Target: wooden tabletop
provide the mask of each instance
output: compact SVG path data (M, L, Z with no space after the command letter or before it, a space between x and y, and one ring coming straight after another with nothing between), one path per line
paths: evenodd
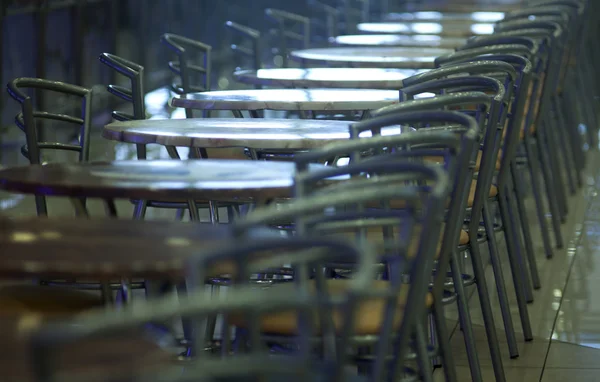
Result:
M86 340L52 349L51 354L52 363L59 377L55 380L66 381L84 381L97 382L111 380L126 380L131 373L152 365L164 364L166 366L173 363L173 354L163 349L145 333L141 329L115 335L107 335L98 338ZM30 340L30 333L40 322L35 317L11 314L1 314L0 319L0 331L2 338L2 346L0 350L0 367L2 371L2 379L6 381L33 382L40 381L34 377Z
M195 223L98 219L50 218L29 218L25 219L0 219L0 278L81 278L118 280L123 277L137 278L184 279L187 261L190 257L201 255L203 251L211 250L229 240L231 236L227 225L214 226Z
M198 93L194 93L172 98L171 103L172 107L206 110L279 110L290 111L294 110L303 111L346 111L371 110L394 104L399 102L399 95L397 91L385 90L355 89L251 89L247 90L217 91Z
M434 67L434 62L435 58L452 53L452 49L405 47L336 47L332 48L324 48L293 51L290 54L291 57L304 63L311 62L327 63L331 65L352 66L415 69L430 69Z
M495 24L491 23L463 22L465 23L449 22L381 22L379 23L362 23L357 26L358 30L365 33L386 34L435 34L448 37L465 38L478 35L488 35L493 33Z
M295 169L294 163L241 160L194 160L186 161L172 160L150 161L139 160L80 164L59 164L35 165L7 168L0 170L0 189L14 192L54 196L61 196L109 198L127 198L170 201L201 200L231 201L244 200L258 200L289 197Z
M248 84L275 87L292 88L352 88L375 89L399 89L403 87L403 79L417 74L423 71L411 69L356 68L312 68L308 69L292 68L274 68L276 69L245 70L237 71L233 74L237 81Z
M330 39L330 42L337 45L358 46L385 46L408 47L421 47L444 48L453 49L461 46L466 43L467 38L450 37L435 35L417 34L413 35L399 34L362 34L360 35L342 35Z
M384 21L397 22L469 22L492 23L500 21L504 18L505 14L504 12L492 12L488 11L474 12L463 12L461 13L455 12L421 11L415 12L391 13L384 16Z

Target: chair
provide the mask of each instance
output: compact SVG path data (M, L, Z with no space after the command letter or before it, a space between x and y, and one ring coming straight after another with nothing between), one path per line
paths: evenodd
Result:
M231 45L232 50L245 56L250 57L252 62L251 69L256 71L262 68L262 58L261 35L259 31L232 21L226 21L225 26L245 38L249 43L250 47L247 47L236 44ZM241 69L242 67L237 68Z
M169 33L161 35L161 42L164 44L177 55L177 61L169 61L168 65L170 69L179 79L179 83L173 83L171 88L176 94L181 95L188 93L209 91L211 87L211 55L212 47L201 42L181 36ZM193 117L193 111L186 108L186 115L189 119Z
M457 192L453 194L452 205L456 208L462 204L453 202L467 196L465 203L461 210L448 214L445 220L463 222L467 208L471 211L471 217L467 222L468 230L466 241L444 243L444 248L451 252L452 266L450 275L456 292L460 318L472 372L474 380L480 380L478 361L475 348L475 342L471 328L467 294L463 291L463 282L467 286L476 283L478 290L495 371L498 378L503 379L503 371L495 330L483 268L483 259L478 252L479 236L479 221L483 205L487 205L488 198L496 199L497 190L491 184L498 149L495 147L499 130L496 125L505 100L504 85L498 81L490 78L473 76L468 78L457 77L414 84L402 89L400 92L408 96L425 92L434 92L444 89L458 88L469 90L469 87L489 91L495 88L493 98L478 92L452 93L415 101L407 101L372 112L374 117L392 116L396 113L419 110L432 112L444 108L474 108L475 117L481 124L483 154L480 158L478 181L471 183L472 173L476 166L476 157L470 158L471 164L460 167L469 181L469 189L462 193ZM515 347L510 350L516 352L516 342L501 269L496 272L496 280L502 302L505 322L507 330L507 337ZM475 277L466 279L459 267L460 263L458 253L458 251L470 250ZM419 132L427 132L432 129L438 129L434 126L425 126L415 125ZM492 253L494 268L499 267L498 257ZM463 72L469 68L458 68L454 74ZM489 69L494 68L494 62L489 62ZM435 79L436 73L432 73L431 77ZM446 276L445 267L442 275ZM499 66L495 66L496 73Z
M341 12L335 7L326 3L316 0L307 0L308 6L315 11L311 16L312 26L318 28L324 32L323 35L326 39L319 39L319 33L313 33L312 36L316 41L317 43L321 43L329 41L340 34L340 16ZM324 14L325 16L325 22L319 22L320 17Z
M28 159L31 164L39 164L43 162L41 155L42 150L53 150L70 151L78 153L78 160L81 162L89 160L89 153L90 141L89 137L91 122L91 111L92 93L90 89L55 81L32 78L18 78L7 84L7 89L10 96L21 104L21 112L15 117L15 124L25 133L26 143L21 149L21 153ZM73 116L66 114L69 110L61 110L57 113L34 110L32 97L24 92L25 89L31 89L40 92L51 92L76 97L81 101L80 116ZM77 129L77 144L45 141L43 137L50 121ZM35 198L37 214L41 216L47 216L47 205L45 196L36 195Z
M315 162L328 158L350 155L351 159L349 166L333 168L329 171L331 177L343 174L350 174L355 173L351 166L355 163L356 168L367 172L368 166L381 162L389 164L396 160L408 160L419 157L419 153L425 155L432 155L431 147L442 149L449 139L459 142L454 135L444 131L437 131L430 134L424 133L411 133L389 136L382 136L360 139L353 142L331 145L318 150L300 154L295 159L299 166L299 171L304 171L308 163ZM364 210L359 209L357 213L352 210L345 213L340 211L337 219L332 215L330 220L336 220L345 231L356 232L359 241L364 234L360 227L366 230L366 241L372 243L377 243L377 249L388 240L392 242L399 239L412 249L412 243L406 239L400 239L404 236L402 228L398 233L395 228L388 231L383 230L383 237L384 243L379 243L377 236L382 234L375 217L384 215L374 215L386 212L377 210ZM462 146L464 150L461 159L470 159L464 153L472 154L469 149L474 141L478 129L475 121L468 123L470 117L464 116L454 112L442 112L438 114L421 112L423 113L408 113L361 122L357 124L357 128L363 127L376 130L381 127L390 126L417 121L444 121L465 124L470 127ZM311 172L307 172L306 176L311 182L298 182L296 194L301 201L303 197L311 198L316 194L335 194L341 197L349 190L353 190L352 181L348 184L342 183L336 186L326 186L321 190L317 185L320 179L326 179L319 175L311 176ZM445 345L448 337L445 331L445 322L443 318L443 309L441 305L443 284L437 281L434 288L439 294L434 296L434 303L439 312L440 324L438 328L440 339L440 348ZM382 196L381 201L376 199L365 204L370 208L386 209L386 197ZM443 268L443 259L448 257L443 250L445 242L436 243L438 255L438 266ZM364 211L365 217L370 215L373 222L367 223L371 220L353 223L352 214L361 215ZM368 187L371 182L375 186L383 187L386 183L374 179L361 182L359 187ZM334 228L331 221L327 227L323 226L313 228L310 232L319 231L330 233ZM448 233L455 230L446 225L444 231L448 238L452 237L458 240L458 232ZM394 261L394 252L388 252L382 260L388 262ZM366 361L373 361L382 358L381 354L373 358L365 355L358 358ZM389 152L378 154L382 147L396 148L400 151ZM370 153L364 160L360 160L352 153ZM239 222L243 224L245 221L259 219L254 213ZM460 168L460 158L453 162L451 168L455 165ZM394 272L386 272L392 279L398 276L393 276ZM402 200L398 200L399 204L392 202L392 206L402 204ZM448 366L448 373L452 374L452 366ZM455 186L453 190L465 190ZM420 237L416 230L414 238ZM297 233L302 228L296 225ZM429 150L422 145L429 144ZM388 250L393 251L393 249L384 245ZM450 356L440 349L445 356ZM302 219L309 222L310 218ZM441 152L433 150L434 154ZM311 191L317 186L317 191ZM450 361L446 360L445 367ZM470 178L464 176L465 181ZM398 356L400 360L404 356ZM445 142L441 137L446 138ZM413 253L409 248L409 253ZM400 235L395 238L396 234Z
M116 120L120 121L139 120L146 119L146 112L144 96L145 96L144 87L144 67L138 64L118 56L107 53L102 53L99 58L100 62L128 78L130 82L130 88L109 84L107 87L108 92L125 101L131 104L133 109L133 114L130 114L118 111L112 111L112 117ZM136 145L138 159L146 159L147 155L146 145L141 144Z
M355 32L357 24L362 23L369 22L370 14L370 0L340 0L340 7L342 8L342 12L344 16L344 24L345 34L351 34Z
M544 238L544 244L547 257L552 257L552 252L546 226L544 208L537 179L541 162L550 209L557 247L562 247L563 243L560 225L561 220L566 212L566 199L560 178L560 174L555 174L555 156L548 158L548 150L555 152L559 151L556 141L559 140L556 136L550 123L543 123L537 118L546 118L545 113L548 88L544 83L547 62L539 59L532 52L526 53L534 62L528 64L529 60L513 54L491 55L480 55L482 48L487 52L495 46L480 48L468 49L446 57L439 58L439 64L487 60L491 57L511 63L518 68L531 67L531 71L536 74L531 80L527 94L523 101L525 105L524 109L526 114L525 123L521 129L521 137L529 166L537 209L538 217ZM520 187L520 177L516 170L514 176L518 202L523 200L524 192ZM533 252L529 233L524 231L525 244L529 252ZM549 126L551 131L541 130L539 126ZM524 215L520 218L525 222L527 217ZM527 224L523 223L523 228L527 230ZM534 137L536 142L531 141ZM539 155L540 161L536 160ZM548 72L551 77L552 72Z
M265 10L266 16L277 23L277 29L274 33L278 39L278 53L282 58L282 67L289 67L289 45L288 40L292 41L293 45L299 44L300 48L305 49L309 48L311 37L311 23L309 18L304 16L281 10L269 8Z
M500 209L509 256L511 260L511 267L524 334L526 340L532 340L532 336L526 304L532 298L526 264L523 264L523 259L521 239L521 232L525 240L525 248L527 248L528 226L524 228L518 223L527 221L524 212L519 215L519 219L514 218L520 210L518 204L524 202L517 197L513 197L519 185L514 181L515 177L514 158L519 137L514 138L511 134L515 134L515 129L519 130L523 123L527 120L529 113L526 109L531 107L527 101L532 77L532 67L530 61L520 56L506 54L504 55L484 55L474 61L485 61L491 58L508 61L513 65L519 75L515 82L514 96L510 108L510 113L513 117L508 119L507 132L502 141L502 161L497 179ZM534 267L535 263L534 251L527 251L526 255L530 266L531 277L535 286L538 270ZM465 58L464 61L473 61L474 59Z
M366 300L358 310L355 329L343 348L358 346L375 348L375 355L359 363L359 372L367 374L370 380L382 380L382 375L399 376L404 371L395 368L402 365L408 343L413 332L417 317L421 318L426 306L426 283L417 282L431 272L432 259L435 249L433 245L427 246L422 240L424 234L439 235L439 223L432 226L422 222L422 234L415 237L418 254L414 258L414 266L389 261L389 274L395 274L389 281L374 281L367 294L378 301ZM417 198L426 197L412 187L392 186L382 177L380 182L374 181L379 187L368 187L367 182L360 182L362 189L346 190L337 187L336 200L322 191L293 202L280 209L275 208L259 210L239 222L244 228L276 220L298 218L296 222L297 234L302 235L311 232L320 232L329 236L347 235L352 223L363 221L363 227L376 228L382 225L392 230L398 229L406 239L410 238L411 227L410 223L413 219L411 211L404 217L385 212L375 213L362 212L353 210L356 203L393 199L416 202ZM370 163L359 166L326 169L321 172L307 174L305 185L311 185L319 180L344 174L355 175L365 171L373 171L397 174L407 171L405 179L410 182L412 178L432 181L437 201L438 192L445 193L447 188L441 189L437 177L422 171L422 165L384 162ZM294 322L279 315L264 323L265 340L285 344L288 336L298 330ZM318 271L314 273L316 285L321 282L339 293L347 288L348 279L330 279L318 281L322 272ZM424 360L423 347L426 342L421 326L417 348L420 360ZM341 261L331 262L330 266L354 268L355 264ZM411 274L410 285L403 285L398 277L404 273ZM395 259L401 261L405 248L398 248L393 251ZM430 365L424 362L419 365L422 373L431 373ZM336 208L336 213L331 216L323 216L324 208ZM320 336L318 343L325 347L330 339ZM338 325L334 324L336 328L342 342L344 333ZM273 289L286 288L286 285L274 285ZM382 294L389 296L384 300L378 300ZM300 221L306 221L307 228ZM316 227L308 232L308 227ZM425 201L425 205L432 207L429 203ZM406 242L401 247L408 246Z
M573 98L565 100L564 93L565 86L569 88L568 94L574 95L578 94L565 81L568 64L571 60L571 52L569 48L562 48L576 45L572 40L571 34L567 32L569 18L565 12L557 12L562 16L548 17L541 16L532 21L515 19L498 25L497 29L501 31L513 31L532 28L539 28L546 29L550 40L547 44L550 56L548 67L549 74L548 87L546 93L548 98L546 102L547 114L555 113L555 118L549 118L547 122L551 127L551 131L558 136L557 141L562 147L569 190L574 193L577 186L581 186L582 182L579 168L583 168L584 158L577 123L573 119L571 110L577 110L577 104L573 102ZM584 98L582 103L586 124L591 125L595 123L595 117L593 112L589 112L585 105L589 105ZM554 125L557 119L562 127L566 125L566 129ZM587 85L580 90L586 93ZM555 162L553 165L556 169L559 164Z
M143 77L144 69L139 65L112 54L104 53L100 57L100 61L111 68L129 77L131 81L131 89L128 89L113 85L108 85L109 92L116 95L125 100L133 101L133 115L115 111L112 113L114 118L118 120L145 119L145 111L143 87ZM183 209L190 211L191 220L199 220L199 216L197 210L199 204L207 203L204 201L197 202L192 200L179 203L170 203L158 201L134 201L135 205L134 218L144 218L147 207L164 208L175 208L179 209L178 217L182 218ZM190 159L195 159L208 157L215 158L226 158L230 159L237 158L247 158L242 151L225 149L207 150L196 148L190 151ZM147 150L145 144L136 144L138 159L143 160L147 159ZM175 146L166 146L167 152L172 159L180 159L180 155ZM218 220L217 206L210 202L212 210L211 216Z

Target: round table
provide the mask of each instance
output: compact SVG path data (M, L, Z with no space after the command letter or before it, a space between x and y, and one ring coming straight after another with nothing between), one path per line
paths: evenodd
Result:
M307 69L291 68L275 68L277 69L243 70L234 72L235 79L242 83L265 86L289 88L352 88L375 89L402 89L404 79L422 72L414 69L355 68L311 68Z
M453 49L461 46L465 44L468 39L462 38L420 34L413 35L393 34L364 34L360 35L341 35L330 39L330 42L337 45L356 46L384 46L407 47L421 47L444 48Z
M444 23L438 22L381 22L379 23L362 23L357 26L358 30L365 33L386 34L435 34L450 37L466 38L477 35L489 35L493 33L494 29L494 24L490 23L479 23L467 22L463 23L449 22Z
M450 49L430 48L414 48L407 47L403 48L393 47L335 47L333 48L327 48L311 49L292 51L289 55L294 59L300 61L306 64L310 62L314 63L345 66L392 68L423 69L430 69L434 68L434 61L437 57L453 53L454 51Z
M394 104L399 102L399 95L398 91L384 90L354 89L251 89L247 90L217 91L187 94L180 97L171 98L171 106L176 107L204 110L269 110L292 111L354 111L371 110Z
M52 347L46 354L50 359L53 369L57 374L53 380L70 381L91 381L130 380L132 375L152 365L166 368L175 366L175 355L170 351L159 343L167 337L164 333L153 332L147 327L143 329L133 329L125 333L108 333L98 336ZM32 314L11 314L4 312L0 318L0 334L3 340L3 345L0 350L0 363L4 381L37 382L41 381L34 372L38 364L34 364L33 360L31 335L43 321Z
M118 280L122 278L137 279L183 280L186 276L188 260L205 252L217 248L230 240L232 235L227 225L216 226L177 222L141 221L106 219L27 218L14 220L10 219L0 219L0 246L2 250L0 265L0 278L31 278L54 279L88 278L99 280Z
M120 142L149 144L153 143L168 146L214 148L237 147L246 147L256 149L289 150L305 150L317 148L333 142L344 141L350 138L348 121L311 120L291 119L244 119L198 118L196 119L150 120L115 122L104 127L103 137ZM238 167L254 172L258 172L252 168L253 164L262 166L266 169L270 169L271 165L264 164L272 162L261 162L250 161ZM400 127L388 127L382 129L382 135L389 135L401 133ZM272 170L263 175L266 179L275 178L274 165ZM280 173L284 171L288 167L281 167ZM294 170L290 169L290 178ZM364 136L368 136L369 132L365 132Z
M234 160L199 160L181 161L177 160L149 161L138 160L101 163L30 165L0 170L0 189L15 192L51 196L85 197L111 199L118 198L169 201L196 200L232 201L262 201L277 198L290 197L295 170L294 163Z
M465 13L451 12L423 11L416 12L390 13L384 16L384 21L395 22L470 22L491 23L500 21L504 18L505 14L504 12L492 12L488 11L476 12L463 12Z

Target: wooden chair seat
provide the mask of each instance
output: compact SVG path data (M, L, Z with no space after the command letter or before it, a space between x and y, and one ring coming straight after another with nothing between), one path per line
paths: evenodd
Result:
M444 161L443 157L425 157L425 162L436 163L440 164ZM482 153L480 150L477 155L477 157L475 167L475 172L477 172L480 170L482 158ZM498 155L496 162L495 170L498 171L500 170L501 162L501 155Z
M385 300L382 298L373 298L360 302L355 320L354 334L359 335L376 335L380 333L380 329L384 319L384 314ZM264 333L280 335L294 335L298 333L297 316L297 311L283 312L265 315L261 317L261 328ZM348 288L350 280L338 279L329 279L327 282L327 290L331 295L342 294L346 292ZM398 298L397 311L394 318L394 325L397 327L401 324L404 310L406 306L408 289L408 285L402 288ZM332 317L337 332L341 331L344 322L344 318L339 310L333 310ZM374 280L372 288L378 290L384 290L389 288L389 282L381 280ZM239 327L244 327L246 324L244 318L239 316L234 316L230 318L230 323ZM294 286L289 283L274 285L273 288L290 288L290 294L294 293ZM424 302L428 308L433 304L433 297L429 292ZM314 313L314 327L317 332L321 330L316 312ZM314 292L315 286L313 282L310 286Z
M477 184L477 180L473 180L469 192L468 203L468 207L472 207L474 205L475 195ZM395 209L400 209L405 208L406 205L404 200L390 200L390 208ZM498 196L498 190L496 186L492 184L488 197L492 198ZM372 208L381 208L381 203L367 203L367 207ZM448 205L450 202L448 200Z
M381 227L373 227L367 229L366 236L367 241L373 245L374 245L376 250L381 253L385 252L383 231ZM413 238L409 244L407 255L409 258L413 258L418 254L420 233L421 229L420 227L415 227L413 234ZM470 241L469 236L467 231L461 230L459 241L459 245L467 245ZM445 226L442 226L439 239L438 238L437 255L438 258L441 253L442 245L442 237L445 230ZM346 232L338 233L350 239L356 239L356 231L351 232ZM398 238L400 234L399 228L394 228L393 233L394 239Z
M72 315L103 306L103 302L99 294L96 295L88 292L80 291L73 289L48 286L24 285L11 285L0 287L0 314L27 314L40 315L43 317L51 317Z

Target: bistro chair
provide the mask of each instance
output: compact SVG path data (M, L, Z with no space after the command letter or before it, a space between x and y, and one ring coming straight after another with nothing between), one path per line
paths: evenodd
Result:
M89 137L91 122L92 93L90 89L60 82L34 78L16 78L7 85L8 94L21 105L21 111L15 118L15 125L25 133L26 144L21 149L22 155L29 160L30 164L39 164L46 161L41 157L44 150L69 151L77 153L79 162L89 161L90 138ZM50 112L35 110L32 97L25 92L28 90L58 94L74 98L77 97L80 104L79 116L74 116L67 114L67 110L56 112ZM77 144L47 141L43 137L48 136L47 131L51 127L56 129L57 125L70 127L77 132ZM37 214L41 216L47 216L47 206L45 197L36 195L35 199Z
M199 41L169 33L161 35L161 42L177 55L177 61L168 61L169 68L178 79L178 82L173 83L171 87L172 91L179 95L196 92L200 92L209 91L211 87L211 55L212 47ZM189 119L193 117L193 110L186 109L186 115Z
M269 8L265 10L266 17L276 22L277 28L273 34L277 37L279 46L277 53L282 57L282 67L289 67L289 61L288 55L290 50L289 46L291 41L292 47L298 45L301 49L305 49L309 48L311 40L311 22L309 18L304 16L281 10Z
M304 190L298 199L279 208L258 209L237 223L242 227L268 224L274 220L294 220L297 234L317 234L346 237L355 230L365 229L377 232L400 232L397 241L390 237L390 244L396 244L389 251L390 255L387 262L389 281L374 281L368 294L389 296L371 305L364 305L359 308L354 331L340 348L361 350L373 349L370 357L361 357L353 362L358 368L360 374L365 374L368 380L397 380L404 372L403 366L409 340L415 333L419 370L430 381L431 365L423 359L428 357L426 349L426 337L422 323L426 306L431 307L432 301L427 297L427 284L423 278L430 274L436 245L426 242L427 235L439 236L440 222L431 215L440 216L440 206L448 190L447 184L440 183L446 176L441 168L429 167L416 163L405 163L388 159L330 168L298 175L297 191ZM264 339L269 342L284 344L289 341L288 337L298 330L296 321L276 315L263 324ZM408 207L406 215L384 210L375 211L363 210L358 206L386 200L404 201ZM320 281L327 274L317 270L313 283L323 283L339 293L345 290L352 279L327 279ZM358 188L352 187L352 183L333 185L336 197L332 198L327 186L322 190L318 185L324 180L341 176L356 177ZM353 269L356 265L352 262L337 261L330 263L328 267ZM341 149L328 152L318 152L326 157L351 153ZM409 247L417 250L411 258L402 264ZM325 348L333 339L322 338L318 343ZM338 336L344 335L339 323L333 322ZM377 174L375 178L365 179L361 173ZM429 186L423 187L414 182L429 180ZM410 284L402 284L403 273L410 279ZM286 284L276 284L273 289L286 288ZM367 243L358 235L359 243ZM362 151L366 146L356 148ZM448 367L453 368L450 361Z
M542 83L545 76L545 64L544 60L533 61L532 73L536 73L531 82L527 94L525 113L525 123L521 129L522 149L525 153L529 169L533 193L535 198L537 214L542 234L546 257L552 257L552 250L548 233L541 188L539 184L539 176L541 172L546 188L546 193L551 214L555 241L558 248L563 247L563 240L561 230L561 218L562 214L559 202L562 198L558 195L562 189L559 185L557 177L553 172L548 154L548 150L553 146L554 140L545 139L544 131L539 131L540 122L537 122L544 88ZM467 54L461 58L448 57L447 63L454 63L471 61L476 62L487 60L491 57L518 65L523 68L525 63L521 57L510 54L506 55L492 55L480 56ZM533 30L524 33L538 33ZM477 44L478 39L472 41Z
M114 94L131 94L130 100L141 100L141 102L134 102L134 115L128 115L118 112L113 112L113 117L118 120L146 119L145 112L143 86L143 67L119 57L104 52L100 57L100 61L120 73L127 75L131 80L131 89L125 89L112 85L108 85L109 91ZM218 214L218 209L215 203L203 201L183 201L180 203L176 203L156 201L134 201L135 205L134 214L135 218L140 219L144 217L146 212L147 207L162 208L175 208L179 210L178 214L178 218L182 218L183 209L187 209L190 213L191 220L200 220L197 208L208 203L210 211L211 222L215 223L219 221ZM220 151L210 150L208 151L198 148L197 151L190 151L190 159L202 158L209 156L212 158L226 158L230 159L241 158L245 158L244 153L232 150L226 150ZM136 144L138 159L143 160L147 159L147 149L145 144ZM181 159L180 155L175 146L166 146L167 152L172 159Z
M476 283L480 297L491 352L497 376L503 380L502 363L499 353L495 330L483 268L482 259L477 249L471 249L480 242L478 237L479 221L477 217L484 199L496 199L497 189L491 185L491 178L488 174L494 170L495 156L494 145L498 129L493 121L497 120L505 96L503 84L490 78L480 77L472 77L468 79L457 77L444 80L430 81L407 87L401 91L407 95L438 91L442 89L454 88L467 89L471 87L481 90L495 89L496 94L495 98L476 92L454 93L413 101L408 101L373 112L374 117L389 116L406 111L432 111L447 108L470 109L469 113L475 112L475 117L481 124L481 137L484 147L483 156L477 160L477 151L471 159L469 164L460 167L469 180L468 189L463 193L456 192L452 200L460 200L463 196L467 198L461 211L454 212L454 217L447 216L446 221L464 221L467 209L471 210L472 217L468 226L470 231L465 232L465 240L444 245L451 254L452 271L449 275L453 281L451 285L456 290L459 316L463 330L472 372L478 374L479 366L471 326L467 295L462 288ZM458 251L471 250L475 277L467 276L461 272ZM508 338L514 339L514 331L507 301L504 310L508 311L508 320L505 316ZM425 133L432 129L436 129L435 125L429 126L416 124L417 131ZM502 296L506 296L503 278L496 275L496 280L499 288L504 292ZM477 183L472 181L472 173L475 169L479 161L479 175ZM479 380L481 376L474 373L473 380ZM442 277L446 277L446 266ZM453 202L452 206L461 205ZM489 122L485 122L487 114Z
M232 43L231 48L233 51L246 57L250 57L252 62L250 69L257 71L263 67L262 60L261 34L259 31L232 21L226 21L225 26L243 37L248 43L244 42L243 45L233 44ZM238 67L243 69L243 66Z

